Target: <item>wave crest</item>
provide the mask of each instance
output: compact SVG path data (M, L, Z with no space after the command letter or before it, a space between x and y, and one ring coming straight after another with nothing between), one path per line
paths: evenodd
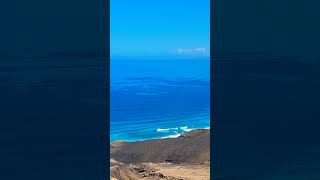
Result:
M173 131L179 130L179 128L159 128L155 131L160 132Z

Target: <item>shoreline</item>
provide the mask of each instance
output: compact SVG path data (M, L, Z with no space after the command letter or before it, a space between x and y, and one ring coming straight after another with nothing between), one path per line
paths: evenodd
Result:
M185 127L181 127L179 128L182 132L180 133L173 134L160 137L151 138L147 139L135 140L120 140L122 139L116 140L110 140L110 145L114 142L129 142L131 143L145 141L151 140L164 139L173 138L177 138L182 135L191 131L198 130L202 130L202 129L206 130L210 130L210 125L209 127L193 128L188 128L186 125ZM159 132L163 132L168 131L175 129L179 129L178 128L172 128L163 129L159 128L155 131Z

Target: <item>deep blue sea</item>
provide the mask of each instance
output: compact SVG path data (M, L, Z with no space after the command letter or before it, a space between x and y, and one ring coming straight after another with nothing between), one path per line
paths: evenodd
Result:
M210 64L209 59L195 59L147 60L134 60L112 59L110 69L111 69L110 110L110 137L111 141L118 140L136 141L157 138L177 137L184 132L196 128L209 128L210 124Z

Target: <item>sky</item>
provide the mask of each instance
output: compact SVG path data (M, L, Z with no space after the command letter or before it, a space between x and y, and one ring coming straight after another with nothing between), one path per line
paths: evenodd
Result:
M124 0L110 0L110 48L111 58L117 58L121 57L132 58L144 58L142 57L153 58L192 57L208 57L210 45L210 0Z

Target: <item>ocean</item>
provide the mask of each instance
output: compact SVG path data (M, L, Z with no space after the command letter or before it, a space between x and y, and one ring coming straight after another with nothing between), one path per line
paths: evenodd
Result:
M159 138L177 137L182 133L197 128L210 128L210 61L208 57L207 59L192 59L138 60L111 59L110 74L110 141L117 140L136 141Z

